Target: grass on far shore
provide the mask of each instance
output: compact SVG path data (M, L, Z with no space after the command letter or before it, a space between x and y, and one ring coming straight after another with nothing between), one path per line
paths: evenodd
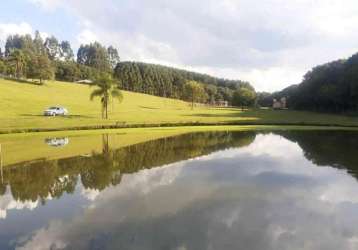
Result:
M110 109L109 115L110 119L104 121L100 117L100 103L98 99L92 102L88 99L92 90L88 85L50 81L41 86L0 79L0 133L22 132L56 130L70 130L118 127L147 126L163 125L168 126L201 125L288 125L337 126L347 126L358 127L358 117L285 110L280 111L255 109L241 111L241 109L231 108L195 107L193 111L189 104L183 101L124 91L124 100L121 104L114 102ZM42 116L43 109L56 105L65 106L71 114L66 117L46 117Z

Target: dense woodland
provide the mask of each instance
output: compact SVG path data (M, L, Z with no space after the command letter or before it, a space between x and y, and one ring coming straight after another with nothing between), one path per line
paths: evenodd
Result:
M271 95L267 93L259 93L258 98L259 105L266 106L271 103L273 98L288 97L288 102L289 108L303 110L320 111L318 112L355 113L358 111L358 54L356 54L345 60L338 60L315 67L306 74L303 80L300 84L291 86L279 92L274 93Z
M41 85L46 80L53 79L61 81L75 82L81 80L90 80L94 81L104 73L110 74L116 79L116 83L121 89L148 94L185 100L194 103L202 103L216 105L226 101L230 104L240 106L249 106L255 104L256 94L254 88L247 82L236 80L230 80L218 78L207 75L164 66L137 62L120 62L120 57L117 49L112 46L106 47L97 42L80 46L76 57L69 41L60 41L52 36L43 40L38 30L33 38L31 35L14 35L7 38L4 52L0 52L0 74L6 77L16 78L17 80L38 79Z
M188 81L194 81L202 84L204 92L203 96L198 102L214 103L223 100L231 101L235 90L243 88L255 91L248 82L229 80L212 77L208 75L182 70L164 66L134 62L122 62L116 65L114 72L115 77L120 80L121 87L127 90L161 96L182 99L186 99L187 94L185 90L185 86Z

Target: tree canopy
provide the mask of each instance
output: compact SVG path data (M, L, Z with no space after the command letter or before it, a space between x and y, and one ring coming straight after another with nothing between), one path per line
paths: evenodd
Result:
M2 73L10 77L39 79L41 83L45 80L55 78L56 80L73 82L81 80L95 80L103 74L110 74L115 78L119 88L131 91L144 93L164 97L188 100L188 82L195 81L200 87L200 95L194 96L194 102L200 102L215 105L224 101L231 103L234 92L243 87L252 91L255 89L247 82L239 80L231 80L214 77L208 75L165 66L159 65L136 62L120 62L120 56L117 48L111 45L107 47L97 42L81 45L78 50L76 60L74 57L74 53L69 42L59 40L54 36L50 36L43 40L40 32L36 31L34 37L30 35L12 35L7 38L5 46L5 52L1 53L1 58L0 69Z
M281 91L277 92L272 95L273 98L287 97L289 107L296 109L317 111L324 112L335 112L339 113L344 112L354 112L358 111L358 53L345 60L338 60L314 67L313 69L306 73L302 82L298 85L293 85Z
M233 94L232 104L235 106L248 107L252 106L255 104L256 96L256 92L248 88L243 87L241 88L237 89Z

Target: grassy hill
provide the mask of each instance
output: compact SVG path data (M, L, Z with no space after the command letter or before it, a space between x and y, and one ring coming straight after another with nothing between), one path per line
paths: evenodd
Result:
M114 101L110 108L110 120L101 120L100 103L98 99L90 102L89 97L92 90L89 86L77 84L60 82L47 82L46 85L41 86L4 80L0 80L0 129L3 130L37 128L64 128L80 126L92 126L102 124L107 124L124 123L128 124L161 123L204 121L212 122L216 121L214 115L218 113L227 114L229 115L234 111L198 108L191 112L190 106L186 102L142 94L124 91L124 101L120 104ZM67 107L70 113L69 117L43 117L42 113L45 108L54 105L61 105ZM203 118L195 115L202 113L204 111L214 116L211 118Z
M252 110L241 111L240 109L226 108L197 107L192 111L188 103L177 100L124 91L124 100L121 104L114 102L110 109L110 120L101 120L99 100L89 101L89 95L93 89L86 85L51 81L42 86L5 80L0 79L0 132L26 131L30 129L57 129L62 130L83 127L99 127L103 125L124 125L167 124L189 124L193 123L210 124L266 124L270 125L274 124L281 125L285 124L306 125L333 125L358 126L358 117L353 117L306 112L292 111ZM45 108L55 105L65 106L71 114L67 117L43 117L42 113Z

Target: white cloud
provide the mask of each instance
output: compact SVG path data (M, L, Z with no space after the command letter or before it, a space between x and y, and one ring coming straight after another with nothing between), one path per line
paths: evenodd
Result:
M306 159L298 144L273 134L257 135L251 144L245 147L216 152L210 155L157 168L150 169L124 176L120 184L100 192L81 216L77 214L74 219L54 222L28 235L17 249L33 249L64 248L85 249L98 242L103 249L107 246L137 249L157 249L167 241L167 248L177 249L176 242L192 250L202 246L209 249L236 249L238 245L248 249L328 249L358 249L358 225L354 223L358 218L357 208L358 199L355 195L358 191L357 181L344 171L328 167L319 167ZM152 241L159 237L163 240ZM175 237L175 241L167 240Z
M79 19L84 31L77 37L77 42L87 42L95 39L106 44L115 44L119 49L122 60L143 60L149 62L161 62L210 73L221 77L240 78L251 81L259 90L276 90L300 81L304 73L317 64L348 56L358 50L356 43L358 34L355 30L358 24L358 3L354 0L341 1L337 0L269 0L265 1L239 0L200 0L194 1L188 0L164 1L124 0L120 2L112 0L97 1L77 0L72 1L56 0L49 1L41 0L30 0L46 9L61 7Z
M84 30L78 34L77 39L77 41L78 45L85 44L94 43L92 42L98 41L96 34L90 30L86 29Z
M14 23L0 23L0 44L3 43L5 43L6 40L9 35L19 34L21 35L30 34L34 33L33 32L32 26L25 22L22 22L18 24Z
M7 212L11 210L21 210L25 209L34 210L39 204L38 200L34 202L30 201L23 202L15 200L12 195L10 191L7 192L7 193L0 197L0 219L6 219L7 215Z

